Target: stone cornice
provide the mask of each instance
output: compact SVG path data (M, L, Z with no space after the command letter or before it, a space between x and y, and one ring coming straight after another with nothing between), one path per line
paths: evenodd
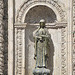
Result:
M68 25L67 24L66 22L59 22L55 23L46 23L46 27L49 28L64 28ZM32 26L37 27L39 26L39 22L38 24L33 24L21 23L15 23L14 25L15 29L16 27L21 28L30 27L34 27Z

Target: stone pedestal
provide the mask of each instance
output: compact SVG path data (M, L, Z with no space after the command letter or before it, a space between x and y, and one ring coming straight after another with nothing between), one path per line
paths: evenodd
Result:
M50 75L50 70L45 68L35 68L33 72L34 75Z

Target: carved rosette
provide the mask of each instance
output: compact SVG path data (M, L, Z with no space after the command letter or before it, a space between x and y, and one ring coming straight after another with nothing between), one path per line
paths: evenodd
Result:
M62 37L61 42L62 40L61 46L62 50L61 48L61 75L67 75L67 59L66 54L67 56L66 52L67 54L66 49L66 37L65 39L66 33L65 35L66 31L65 29L67 28L62 28L61 30L62 34L61 32L61 39Z
M73 20L72 18L73 22L73 37L72 35L73 39L73 60L72 58L73 65L72 63L73 67L72 65L73 71L73 75L75 75L75 0L73 0Z
M4 68L4 55L3 54L4 50L4 46L3 41L4 41L3 36L3 0L0 0L0 75L5 75L3 74Z

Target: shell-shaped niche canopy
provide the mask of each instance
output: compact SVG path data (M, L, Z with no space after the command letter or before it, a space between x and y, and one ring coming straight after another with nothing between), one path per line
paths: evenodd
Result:
M42 19L46 20L46 23L54 23L57 19L56 15L52 9L46 6L42 5L37 5L39 6L36 6L30 9L26 15L25 19L25 23L39 23L40 19Z

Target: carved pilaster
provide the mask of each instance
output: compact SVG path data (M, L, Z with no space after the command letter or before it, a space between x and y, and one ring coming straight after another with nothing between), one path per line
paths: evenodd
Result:
M67 59L66 54L67 56L66 52L67 54L66 49L66 37L65 39L66 35L66 33L65 35L66 31L65 28L62 28L61 31L62 32L61 35L62 40L60 41L62 41L61 46L62 50L61 48L61 75L67 75Z
M3 37L3 0L0 0L0 75L5 75L3 74L4 68L4 57L3 53L4 49L3 40L4 42Z
M22 37L21 33L22 35L22 30L21 29L17 29L17 55L16 53L17 57L17 63L16 68L17 72L16 70L17 74L15 75L22 75Z
M23 26L19 25L15 25L15 75L25 75L25 27L22 25Z

